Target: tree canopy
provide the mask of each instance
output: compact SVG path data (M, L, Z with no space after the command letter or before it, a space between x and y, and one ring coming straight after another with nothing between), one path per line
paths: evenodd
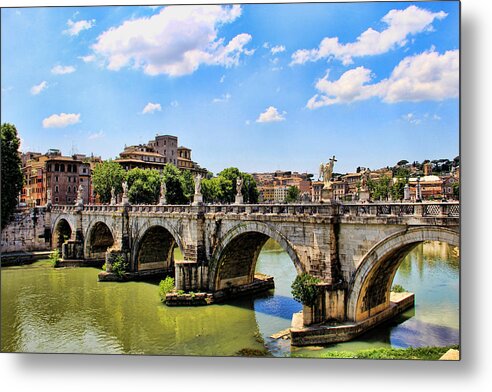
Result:
M235 201L235 197L237 193L236 186L236 182L238 177L242 178L243 182L241 192L245 203L257 203L259 194L256 183L252 175L240 171L234 167L223 169L216 177L208 178L202 180L202 189L204 201L210 203L231 203Z
M111 199L111 189L114 188L117 194L122 193L122 184L126 177L126 173L120 164L111 160L107 160L96 165L92 173L92 179L94 191L98 194L101 202L104 203L109 203Z
M1 227L4 228L8 223L17 206L19 193L22 189L23 182L22 165L19 152L20 141L17 134L17 130L15 126L8 123L1 124Z
M300 191L298 187L294 186L290 186L287 191L287 195L285 199L285 202L290 203L292 203L297 202L300 196Z

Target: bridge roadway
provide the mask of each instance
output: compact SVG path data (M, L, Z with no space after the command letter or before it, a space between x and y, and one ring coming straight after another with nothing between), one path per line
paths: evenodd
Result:
M64 259L105 259L109 271L115 258L121 256L128 262L128 271L137 276L165 271L174 274L177 288L188 291L215 293L253 283L256 262L261 249L269 238L274 239L289 255L298 273L307 272L322 279L323 290L317 306L304 312L304 325L334 319L342 321L361 322L387 309L390 305L390 290L393 278L404 256L416 245L424 241L441 241L459 247L459 223L460 205L456 202L423 203L312 204L156 205L55 205L48 208L47 229L51 236L52 246L61 248ZM179 247L185 260L173 260L174 247Z

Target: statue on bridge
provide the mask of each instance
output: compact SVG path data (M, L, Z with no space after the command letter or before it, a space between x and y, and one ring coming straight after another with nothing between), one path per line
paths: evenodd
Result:
M129 204L128 193L128 185L127 181L123 181L122 186L123 193L122 196L122 200L121 200L123 205L127 205Z
M161 183L160 192L160 199L159 203L162 205L163 205L167 204L166 195L167 190L166 185L166 183L164 179Z
M111 189L111 197L110 204L112 205L116 205L116 194L115 189L113 186Z
M243 204L243 197L242 192L243 178L242 178L238 176L236 179L236 189L235 204Z
M202 177L200 173L199 173L194 177L195 191L195 192L192 205L199 205L203 203L203 197L201 193L201 183Z
M331 157L333 158L330 158L329 162L325 164L322 163L320 166L320 170L319 177L323 179L324 185L323 189L331 189L331 183L332 185L331 179L333 172L334 164L337 160L336 161L335 156Z
M83 192L84 188L82 184L80 184L77 191L77 204L83 204Z

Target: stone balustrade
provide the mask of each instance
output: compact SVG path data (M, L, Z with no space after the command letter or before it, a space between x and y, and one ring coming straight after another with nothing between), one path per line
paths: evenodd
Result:
M201 212L207 214L238 214L279 215L283 216L290 215L315 216L406 216L429 217L447 217L460 218L460 202L434 202L412 203L379 203L360 203L314 204L309 203L303 204L204 204L199 206L185 205L127 205L128 212L135 213L194 213ZM83 211L90 212L115 212L119 211L126 206L120 205L83 205ZM53 205L52 212L75 212L79 208L75 205Z

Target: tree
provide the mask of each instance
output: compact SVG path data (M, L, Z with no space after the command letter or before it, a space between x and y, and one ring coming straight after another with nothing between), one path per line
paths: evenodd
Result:
M230 167L232 168L227 168L221 171L218 176L230 181L231 187L226 190L223 195L221 202L226 203L231 203L235 200L235 196L237 192L236 187L236 181L239 176L243 179L243 183L241 192L246 203L257 203L259 194L256 183L252 175L247 173L241 172L236 167Z
M109 203L111 199L111 188L115 189L116 194L122 193L122 184L126 177L126 173L120 164L111 160L107 160L96 165L92 173L92 179L94 190L99 196L101 203Z
M391 178L385 175L376 180L369 178L367 182L367 185L373 199L376 200L382 199L385 200L387 199L390 193L390 186Z
M206 179L202 180L202 191L203 197L205 202L210 203L223 203L232 188L232 181L225 178L221 176L217 177L214 177L210 179Z
M160 195L161 178L158 171L150 169L145 169L135 168L127 172L126 178L128 185L128 195L130 203L137 204L153 204L157 203Z
M170 163L165 165L162 174L163 180L166 184L166 197L167 203L172 204L188 204L189 200L186 195L185 190L183 187L183 183L187 181L182 179L183 174L177 167Z
M311 307L315 305L317 299L320 291L317 285L321 280L307 273L302 274L297 276L291 286L293 298L304 305Z
M1 228L4 228L8 223L12 215L16 208L18 201L18 196L22 188L23 182L22 165L18 150L20 145L20 141L17 134L17 130L15 126L8 123L1 124Z
M181 178L180 176L181 185L184 195L188 201L192 201L194 193L194 179L193 175L190 170L186 170L181 172Z
M459 200L460 196L460 186L459 182L456 182L452 184L453 194L454 199Z
M400 160L397 164L397 166L403 166L408 164L410 162L406 160Z
M300 189L295 186L290 186L287 191L287 195L284 202L291 203L298 201L300 194Z

